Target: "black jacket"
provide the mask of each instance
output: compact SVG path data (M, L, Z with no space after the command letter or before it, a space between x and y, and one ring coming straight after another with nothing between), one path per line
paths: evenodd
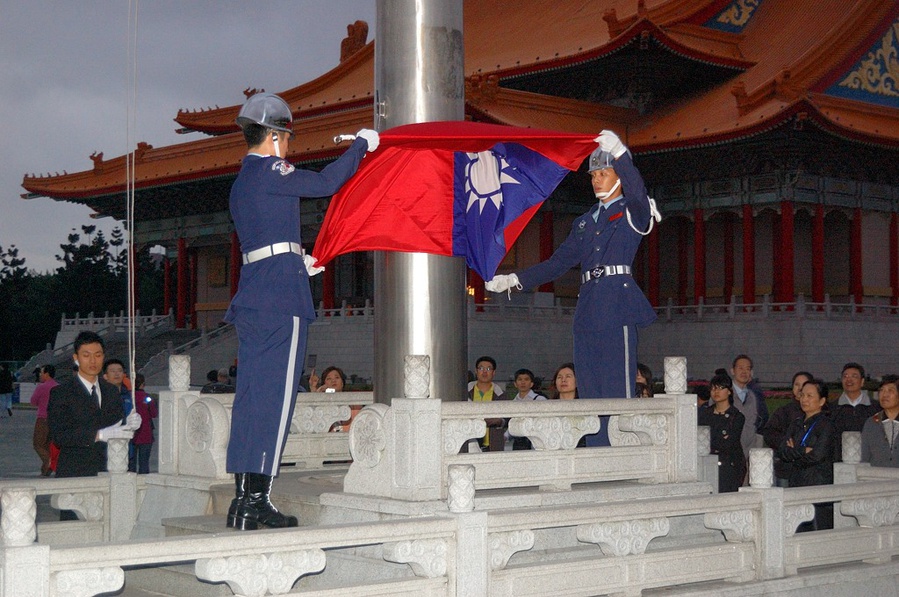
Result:
M59 447L60 451L57 463L56 477L96 476L99 471L106 470L106 443L94 441L98 430L121 421L125 415L119 389L103 380L98 378L98 385L101 396L102 408L96 403L78 377L77 372L74 378L66 383L52 388L48 405L48 422L51 440Z
M822 412L807 419L801 416L793 420L783 441L778 450L779 458L792 465L789 481L790 487L794 487L833 484L833 445L834 429L829 417ZM793 446L789 447L787 443L792 438Z

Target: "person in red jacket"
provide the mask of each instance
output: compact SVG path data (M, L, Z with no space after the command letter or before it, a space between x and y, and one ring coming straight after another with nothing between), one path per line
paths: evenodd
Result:
M144 391L145 378L143 374L138 373L135 377L134 384L134 408L141 418L141 425L135 432L132 441L133 447L129 461L129 471L144 474L149 474L149 463L154 437L153 431L154 427L152 420L158 418L158 406L156 401Z

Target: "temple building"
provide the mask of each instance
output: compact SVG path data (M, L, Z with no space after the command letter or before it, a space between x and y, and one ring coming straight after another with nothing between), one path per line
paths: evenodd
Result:
M770 304L791 311L797 302L899 306L899 3L876 0L470 0L464 4L466 118L476 121L583 133L616 130L630 149L665 219L644 240L635 265L635 277L655 307ZM208 137L158 149L140 142L134 152L136 180L135 242L140 246L164 245L169 253L173 283L167 299L180 325L213 327L219 322L240 278L240 249L228 212L228 194L246 147L234 121L241 104L222 108L179 111L175 119L183 133L203 133ZM278 92L294 110L296 140L287 159L304 168L321 168L344 150L334 145L333 136L373 125L374 46L365 23L357 20L340 47L340 64L319 78ZM512 273L548 257L566 237L572 221L594 201L584 169L565 178L509 252L499 271ZM27 198L45 197L84 204L103 215L124 219L125 158L94 154L92 169L77 173L23 179ZM343 255L313 282L313 291L324 307L363 303L373 295L372 261L369 254ZM580 283L575 270L541 290L544 303L574 304ZM312 249L329 197L302 201L304 242ZM490 301L474 273L469 286L476 302Z

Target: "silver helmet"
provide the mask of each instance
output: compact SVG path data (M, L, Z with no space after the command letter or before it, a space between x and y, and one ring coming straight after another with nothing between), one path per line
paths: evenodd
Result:
M612 154L597 147L591 154L589 158L588 168L588 172L591 172L607 168L613 168L615 159Z
M292 133L292 113L287 103L277 95L270 93L257 93L249 98L242 107L236 120L237 124L242 128L250 124L256 124L271 129L288 133Z

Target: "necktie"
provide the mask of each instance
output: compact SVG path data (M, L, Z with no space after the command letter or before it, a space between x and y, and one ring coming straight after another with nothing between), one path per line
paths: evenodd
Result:
M93 385L91 391L91 396L95 402L99 405L100 405L99 398L96 389L96 385Z

